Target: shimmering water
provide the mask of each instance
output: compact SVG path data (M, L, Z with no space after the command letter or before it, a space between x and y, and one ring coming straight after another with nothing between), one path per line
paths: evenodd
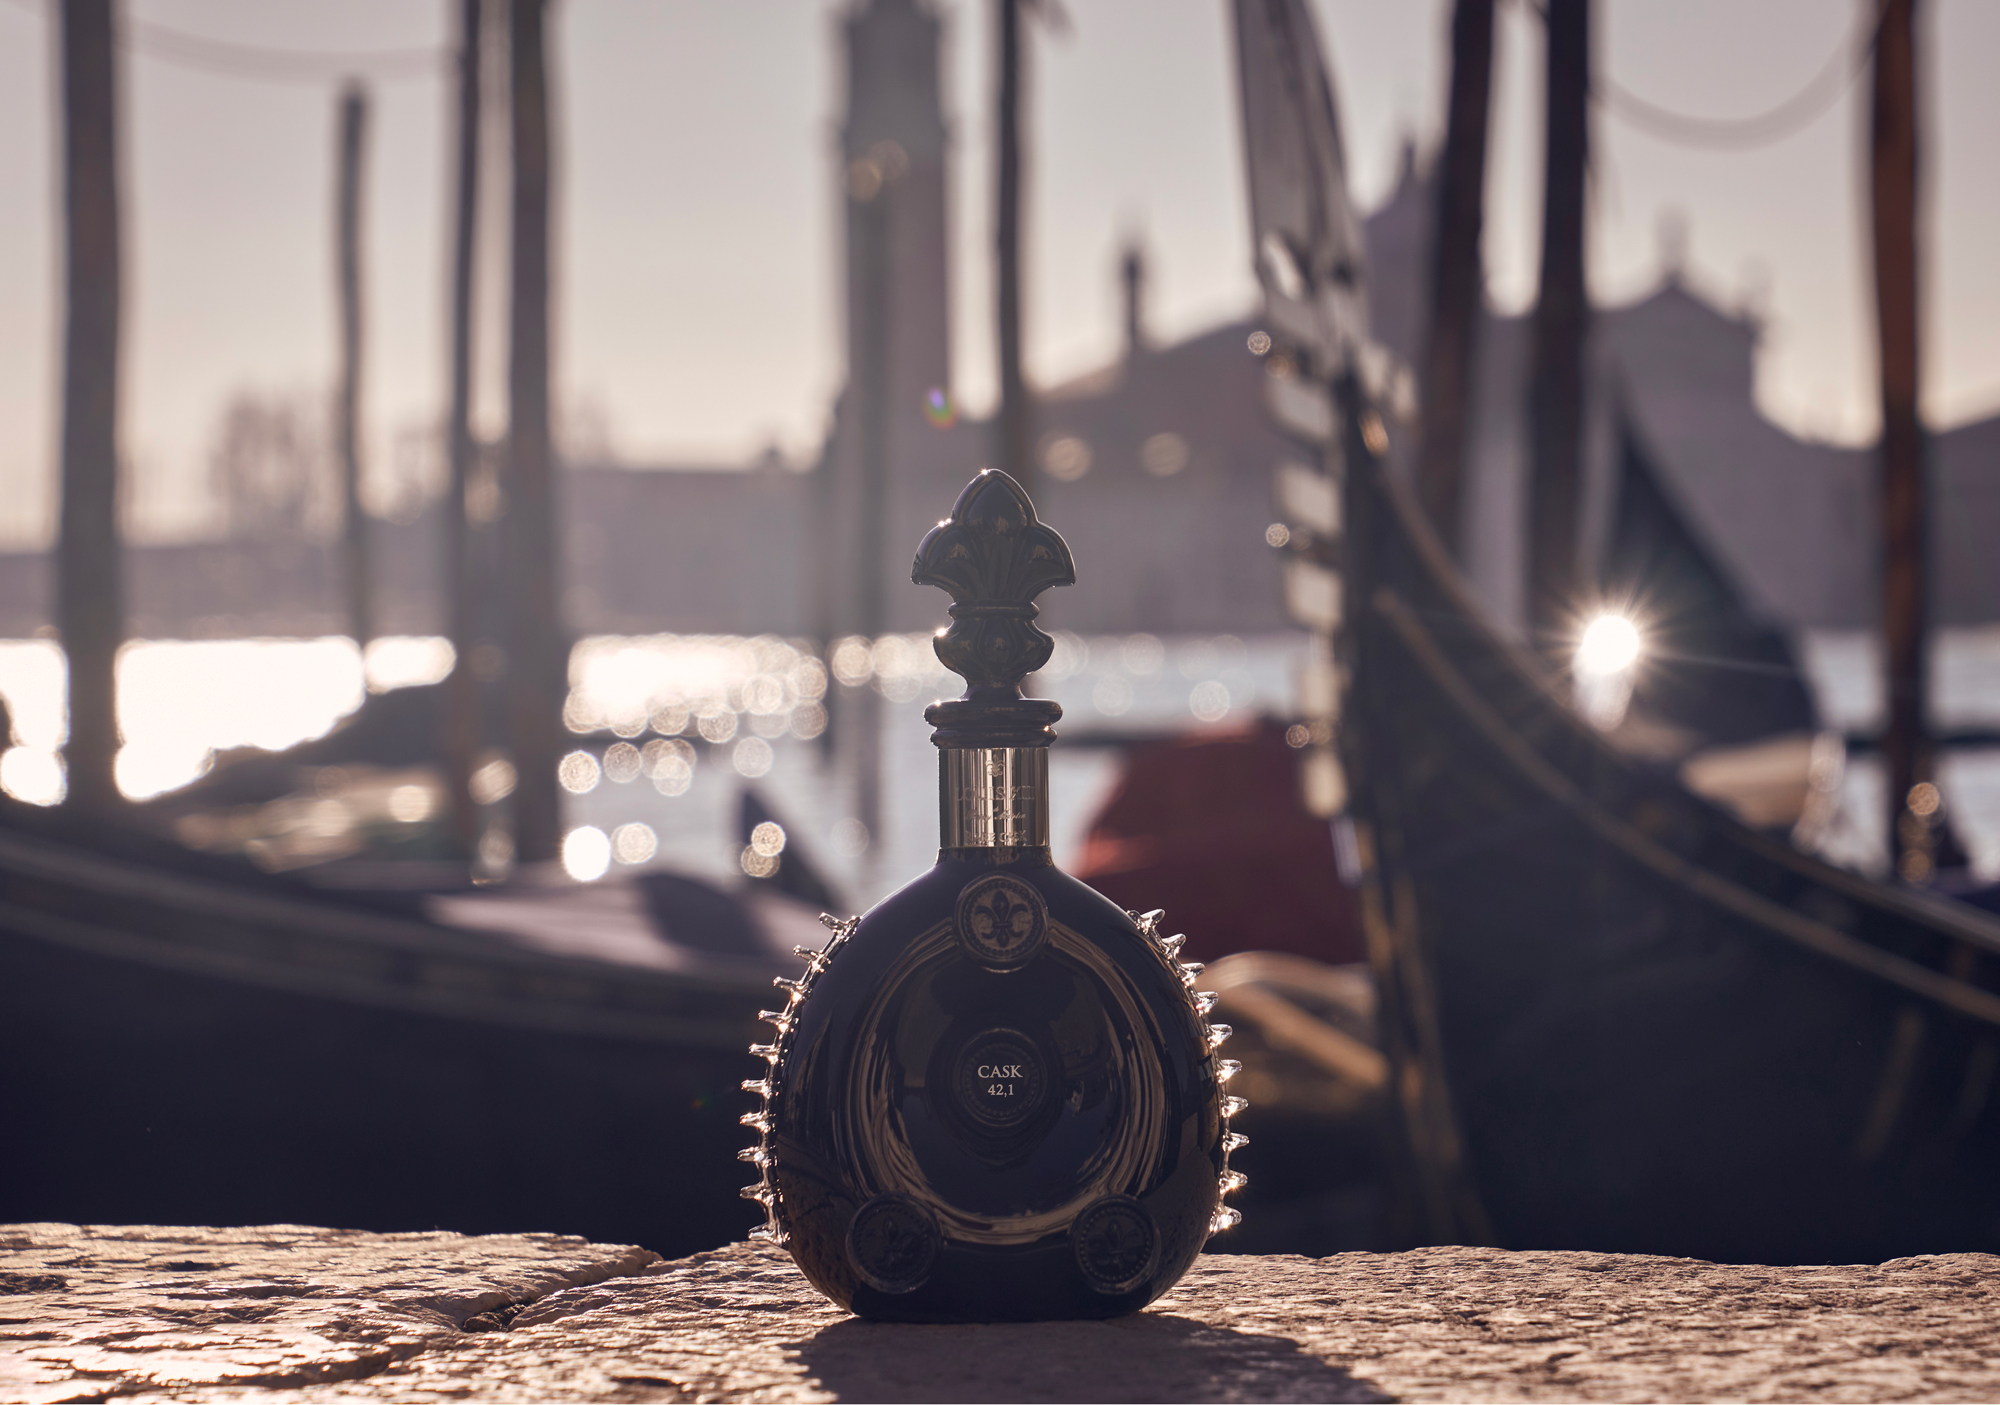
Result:
M584 877L624 864L662 864L723 879L758 861L737 833L737 802L744 786L754 786L800 848L860 906L929 865L936 844L935 757L921 713L925 702L957 691L922 635L840 641L822 662L803 641L709 637L587 638L574 650L566 722L578 733L608 728L632 739L625 747L566 763L570 869ZM135 799L168 791L201 775L215 751L244 745L278 749L320 735L359 704L366 691L437 680L450 668L450 647L438 639L380 639L363 655L346 638L132 643L120 658L121 786ZM1104 730L1155 732L1231 724L1260 711L1292 714L1305 643L1296 634L1247 639L1063 636L1038 682L1067 712L1060 731L1075 741ZM15 746L0 758L0 789L45 804L61 795L63 659L48 640L0 641L0 691L12 714ZM1881 702L1874 643L1867 635L1823 632L1806 635L1801 652L1826 726L1850 732L1880 726ZM2000 627L1945 631L1937 649L1934 697L1941 727L2000 727ZM822 735L829 714L866 689L880 695L884 786L874 834L856 824L854 796ZM2000 749L1966 749L1945 758L1940 783L1979 869L2000 878ZM1089 820L1116 775L1116 750L1059 744L1052 756L1053 838L1059 858L1073 862ZM1824 840L1828 856L1868 872L1883 870L1881 767L1865 756L1851 762L1842 787L1842 818ZM434 812L436 799L419 784L397 783L383 800L390 819L417 824ZM504 767L483 776L489 788L504 788Z

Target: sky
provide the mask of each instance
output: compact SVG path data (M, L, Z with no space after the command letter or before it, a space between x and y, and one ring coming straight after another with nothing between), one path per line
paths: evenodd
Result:
M815 451L841 371L833 147L839 107L835 0L557 0L554 36L558 177L556 362L560 405L626 461L744 462L771 446L798 460ZM276 82L178 67L140 46L125 66L125 210L129 283L123 432L136 537L188 536L208 523L207 463L226 401L242 391L320 403L335 363L331 231L334 82ZM1027 347L1031 379L1049 385L1114 357L1120 340L1115 270L1121 240L1140 237L1150 256L1149 320L1157 337L1184 336L1254 308L1225 0L1064 0L1067 25L1034 33L1027 245ZM1665 222L1686 227L1688 280L1727 306L1752 306L1766 322L1757 386L1764 411L1797 434L1860 443L1875 432L1873 331L1864 235L1866 79L1803 131L1753 152L1690 151L1664 143L1602 113L1595 119L1589 279L1600 301L1627 302L1658 284ZM2000 115L2000 7L1989 0L1929 0L1924 8L1925 410L1937 428L2000 411L2000 184L1990 174ZM0 0L0 547L45 541L52 523L59 332L50 0ZM365 209L368 467L381 499L403 446L437 421L443 396L449 92L439 76L377 80ZM1865 0L1599 0L1598 72L1653 103L1709 117L1758 113L1791 96L1852 40ZM1441 134L1449 0L1313 0L1333 62L1358 202L1372 206L1392 188L1406 141L1430 151ZM992 402L990 0L937 0L947 22L956 392L974 413ZM1539 225L1539 23L1526 0L1502 0L1485 252L1492 300L1505 311L1531 303ZM448 42L448 0L125 0L132 18L237 43L329 50L391 49ZM498 424L497 317L487 320L480 419Z

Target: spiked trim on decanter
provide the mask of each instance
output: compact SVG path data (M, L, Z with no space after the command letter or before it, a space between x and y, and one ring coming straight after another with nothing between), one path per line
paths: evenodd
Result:
M1216 993L1194 990L1194 979L1204 968L1202 963L1178 962L1178 954L1185 941L1185 935L1160 936L1165 911L1156 909L1143 914L1128 911L1127 915L1179 975L1202 1032L1206 1049L1212 1054L1234 1033L1232 1027L1206 1019L1218 1000ZM1246 1136L1227 1130L1231 1118L1249 1106L1247 1099L1224 1094L1220 1104L1225 1129L1223 1166L1218 1182L1218 1205L1209 1225L1210 1236L1234 1227L1242 1221L1241 1212L1222 1202L1222 1198L1248 1184L1244 1174L1228 1167L1228 1155L1248 1143ZM1218 1085L1225 1086L1244 1067L1238 1060L1216 1059L1216 1078Z
M1040 521L1024 489L1004 471L984 469L961 491L950 516L925 535L912 566L913 582L940 587L952 595L951 624L933 640L937 657L969 685L961 698L932 705L924 715L934 728L933 743L941 748L1042 747L1054 739L1049 726L1061 716L1061 707L1051 700L1023 698L1019 687L1025 677L1049 662L1055 641L1034 623L1039 611L1033 599L1047 588L1075 583L1074 563L1063 537Z
M751 1231L750 1237L782 1247L788 1239L778 1189L771 1180L769 1138L773 1123L772 1110L789 1057L794 1012L860 924L858 916L839 919L823 912L818 919L833 933L824 948L795 947L795 954L806 961L806 970L800 979L776 977L773 984L789 994L785 1010L759 1012L759 1019L774 1026L776 1034L770 1043L752 1043L749 1054L764 1059L768 1066L764 1078L743 1081L742 1090L758 1094L764 1105L757 1111L740 1116L739 1123L758 1132L757 1143L739 1152L737 1159L756 1166L760 1180L741 1189L741 1196L764 1207L767 1223Z

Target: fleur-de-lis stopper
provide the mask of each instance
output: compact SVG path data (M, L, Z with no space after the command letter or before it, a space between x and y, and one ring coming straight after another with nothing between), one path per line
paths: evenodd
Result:
M937 657L969 685L960 700L932 705L924 714L936 729L932 741L941 747L1012 747L1045 745L1054 737L1048 726L1061 716L1061 707L1051 700L1023 698L1020 683L1049 660L1055 641L1033 623L1039 612L1033 598L1050 587L1075 583L1073 559L1061 536L1038 520L1032 503L1018 482L1002 471L982 470L961 492L950 515L924 537L913 564L912 581L940 587L952 595L951 625L933 640Z

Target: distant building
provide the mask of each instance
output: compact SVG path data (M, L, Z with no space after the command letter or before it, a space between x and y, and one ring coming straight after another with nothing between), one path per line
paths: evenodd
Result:
M907 567L919 538L987 457L987 426L960 417L950 399L947 201L949 134L940 102L941 24L926 0L859 0L841 22L848 93L839 146L847 377L823 451L814 465L574 465L562 476L566 621L575 633L717 632L817 637L935 628L945 598L910 586ZM1098 372L1041 391L1037 409L1040 510L1070 541L1080 566L1078 584L1044 600L1049 624L1081 632L1262 633L1286 629L1276 556L1265 544L1275 466L1302 452L1270 428L1263 402L1264 364L1247 349L1254 318L1160 347L1144 337L1143 264L1127 259L1124 353ZM1671 272L1650 297L1598 313L1591 357L1584 557L1601 560L1617 506L1620 425L1647 449L1666 493L1759 619L1786 627L1866 627L1876 614L1873 454L1799 440L1759 415L1751 392L1758 323L1717 306ZM319 634L343 627L331 545L297 537L133 549L127 581L132 632L149 638ZM1497 621L1517 629L1524 615L1526 318L1488 315L1481 326L1473 445L1463 500L1466 571ZM1934 618L1943 625L2000 620L2000 416L1933 436ZM1397 188L1367 222L1374 333L1403 366L1414 364L1422 329L1429 187L1409 159ZM435 518L381 527L380 620L388 633L441 629ZM26 636L49 621L49 567L42 553L0 554L0 635Z

